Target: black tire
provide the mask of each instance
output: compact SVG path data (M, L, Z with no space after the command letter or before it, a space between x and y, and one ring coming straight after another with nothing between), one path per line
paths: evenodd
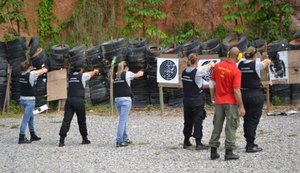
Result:
M252 46L256 48L259 48L265 45L266 41L267 40L262 39L258 39L256 40L255 40L249 43L249 46Z
M47 58L46 54L44 50L40 50L42 51L38 53L40 54L36 54L33 58L32 56L31 59L30 59L32 63L33 68L36 70L40 69L46 65Z
M288 50L300 50L300 39L295 39L291 41L290 41L288 46Z
M268 52L275 52L287 50L288 46L288 41L285 39L280 39L282 40L277 40L268 44Z
M29 49L29 55L32 56L33 56L39 47L39 42L37 38L36 37L32 37L28 45Z
M61 45L62 44L55 44L57 45L53 45L51 48L51 52L54 54L67 55L68 55L69 51L69 47L70 49L69 45L65 44Z
M163 53L168 54L179 54L177 53L182 52L182 46L180 45L175 45L177 46L171 45L173 46L169 46L164 49Z
M21 37L16 39L15 40L9 41L6 43L7 47L7 49L10 49L17 45L19 45L23 47L24 48L26 48L26 41L25 37Z
M125 47L126 43L124 38L118 38L118 39L110 41L105 42L101 44L101 51L104 52L110 52L116 49L118 49L122 47Z
M200 45L193 48L194 49L185 50L184 49L183 54L186 58L187 57L192 53L200 54Z
M101 49L100 45L96 45L98 46L95 46L86 50L87 54L87 56L92 56L96 54L97 55L101 54Z
M200 46L201 42L200 44L200 40L195 39L197 40L192 40L184 44L183 45L183 51L188 51L194 49L196 47Z
M137 48L146 46L147 43L146 38L142 37L135 39L129 39L128 43L128 47L131 48Z
M84 44L80 44L82 45L79 45L69 50L69 54L72 56L79 55L83 55L81 54L85 55L84 54L86 47Z
M246 35L242 35L244 34L240 35L238 41L236 35L230 35L225 38L222 43L222 46L225 52L226 52L232 47L238 47L241 52L245 52L246 51L248 47L248 43ZM237 40L237 42L234 44L231 43L232 40Z
M220 40L217 38L213 38L215 39L211 39L205 42L202 42L201 45L201 50L210 50L216 47L220 44Z

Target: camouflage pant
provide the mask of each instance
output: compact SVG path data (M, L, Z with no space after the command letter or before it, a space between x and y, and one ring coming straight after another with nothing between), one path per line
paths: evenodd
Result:
M212 147L218 148L220 145L219 139L223 128L223 124L226 116L225 137L226 135L225 144L225 148L231 150L235 149L236 133L236 131L239 125L239 119L238 106L236 105L222 104L224 105L215 105L215 112L213 122L214 127L209 144L211 148Z

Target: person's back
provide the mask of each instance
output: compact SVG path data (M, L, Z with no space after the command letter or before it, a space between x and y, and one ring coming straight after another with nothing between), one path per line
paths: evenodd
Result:
M211 76L211 79L215 81L216 85L215 102L217 104L236 104L236 102L234 94L234 88L240 88L240 85L241 73L234 62L230 60L224 60L216 65L214 70Z

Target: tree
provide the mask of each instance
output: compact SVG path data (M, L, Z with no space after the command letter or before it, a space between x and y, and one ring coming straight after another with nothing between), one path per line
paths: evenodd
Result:
M125 4L125 9L126 13L123 15L123 19L127 22L124 28L122 29L122 33L126 36L131 36L133 35L137 37L141 36L160 37L165 37L166 35L160 30L156 24L156 21L159 20L163 19L166 17L165 13L161 12L158 8L163 4L163 0L125 0L126 6Z
M230 0L222 6L226 9L230 9L227 14L223 16L224 21L235 21L235 26L233 30L238 34L246 31L246 26L248 26L248 35L254 39L260 38L264 38L269 41L276 40L285 37L289 37L291 21L291 16L293 12L293 9L289 3L285 1L261 0L250 0L246 2L242 0ZM246 20L247 22L243 21Z
M18 36L20 35L20 31L21 25L22 23L25 27L25 28L27 27L27 23L26 19L22 13L19 11L23 8L24 4L22 0L2 0L0 3L0 24L8 22L10 23L9 32L11 34L14 36Z

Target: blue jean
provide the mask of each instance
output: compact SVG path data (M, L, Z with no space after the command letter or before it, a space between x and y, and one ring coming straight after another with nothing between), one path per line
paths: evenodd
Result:
M115 105L118 111L119 115L119 121L118 125L117 134L116 142L119 143L126 141L128 136L126 130L126 126L129 113L132 105L132 101L131 98L125 97L127 98L122 97L118 97L116 98L115 99Z
M33 111L35 107L35 100L26 100L20 99L20 103L23 108L24 112L23 117L20 128L20 134L25 134L25 131L28 123L29 130L30 132L34 132L34 118Z

